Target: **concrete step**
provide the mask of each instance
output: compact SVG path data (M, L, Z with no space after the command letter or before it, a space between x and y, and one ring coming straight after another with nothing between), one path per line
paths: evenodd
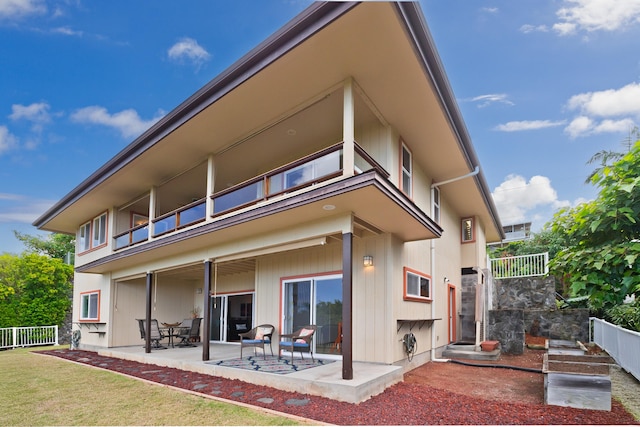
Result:
M484 360L498 360L500 353L500 347L492 351L481 351L480 347L474 344L458 343L447 345L442 354L442 358L455 359Z

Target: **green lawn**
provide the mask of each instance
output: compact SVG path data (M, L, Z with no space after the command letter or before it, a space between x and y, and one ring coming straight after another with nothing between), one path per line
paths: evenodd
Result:
M31 353L34 349L0 350L0 398L2 402L1 426L85 425L299 425L297 421L238 406L220 402L122 376L118 374Z

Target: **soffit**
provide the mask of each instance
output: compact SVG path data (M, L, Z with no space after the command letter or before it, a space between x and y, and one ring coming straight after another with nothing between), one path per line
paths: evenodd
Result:
M235 88L132 160L117 173L104 181L56 217L44 225L44 229L74 233L78 224L109 206L119 206L169 178L199 163L211 153L217 153L269 127L271 132L251 150L251 156L284 152L292 141L277 135L271 126L297 106L302 107L314 97L321 96L351 75L388 122L397 129L412 151L414 159L436 182L468 173L472 169L440 104L439 99L391 3L371 2L358 5ZM341 122L335 115L341 113L334 103L327 103L325 109L315 114L300 115L286 125L300 131L305 129L324 133L328 139L341 139ZM447 198L457 211L462 212L472 204L475 211L481 211L487 224L494 224L473 179L464 182L464 198L450 193ZM300 132L299 143L304 145L304 133ZM317 126L329 123L334 126Z

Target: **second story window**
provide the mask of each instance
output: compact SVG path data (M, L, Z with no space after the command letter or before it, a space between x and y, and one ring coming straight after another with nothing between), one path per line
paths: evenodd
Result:
M411 152L406 145L402 141L401 148L401 189L407 196L412 197L412 156Z
M470 243L475 241L474 218L463 218L461 225L461 243Z
M440 196L440 191L438 187L434 187L433 190L432 196L433 210L433 220L438 223L440 223L440 213L441 209Z
M77 246L78 253L85 252L106 245L107 241L107 214L106 212L81 225L78 233Z

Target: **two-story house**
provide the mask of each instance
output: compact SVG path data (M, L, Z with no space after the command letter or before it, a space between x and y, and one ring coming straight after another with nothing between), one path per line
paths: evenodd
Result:
M180 321L195 309L202 314L202 359L209 359L209 343L237 341L238 328L265 323L274 324L279 335L309 324L318 325L315 355L342 360L344 378L349 378L353 361L403 365L407 360L401 337L411 331L419 344L414 364L436 358L436 351L458 338L459 285L463 274L486 267L486 243L503 238L502 228L484 176L419 5L411 2L315 3L196 92L71 191L33 223L40 229L77 235L73 320L93 333L82 333L81 348L92 349L142 345L136 318Z

